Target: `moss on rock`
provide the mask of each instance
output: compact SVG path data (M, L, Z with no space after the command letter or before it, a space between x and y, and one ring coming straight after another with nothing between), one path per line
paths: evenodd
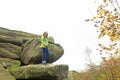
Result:
M20 67L21 63L20 61L7 58L0 58L0 64L3 65L4 68L9 69L14 69Z
M20 80L21 79L33 79L48 80L62 80L66 78L67 78L68 72L67 74L68 70L68 66L66 65L52 65L46 64L48 65L44 65L38 64L40 65L30 65L21 67L10 71L10 72L15 78Z
M0 80L17 80L5 69L4 68L0 63Z

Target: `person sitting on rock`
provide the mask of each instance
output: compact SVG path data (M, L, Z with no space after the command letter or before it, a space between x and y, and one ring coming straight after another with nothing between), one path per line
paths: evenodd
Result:
M40 48L42 48L42 64L46 64L49 57L49 53L50 55L48 48L48 40L47 36L48 38L48 33L46 32L45 31L41 37L41 43Z

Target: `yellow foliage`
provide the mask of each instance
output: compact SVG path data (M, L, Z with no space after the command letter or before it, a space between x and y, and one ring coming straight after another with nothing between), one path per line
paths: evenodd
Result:
M115 51L114 54L118 54L118 51Z
M98 16L94 16L93 19L99 18L98 17Z
M99 40L101 37L101 33L98 37Z
M113 14L109 13L108 18L107 17L108 21L114 21L115 17Z
M110 31L106 34L109 36L111 36L111 32Z
M99 46L101 50L102 49L103 53L105 50L105 53L110 54L112 56L116 55L115 56L119 54L120 57L120 52L119 52L120 50L115 50L120 47L120 46L116 45L114 47L114 43L120 43L117 41L120 41L120 20L119 16L120 12L118 11L116 10L118 10L114 4L113 0L103 0L104 3L103 4L98 6L97 11L97 15L94 16L92 21L95 23L95 28L97 28L97 32L99 32L98 39L103 38L105 38L102 36L107 36L110 41L110 44L112 45L107 44L109 45L103 46ZM111 8L107 7L111 5L112 2L112 4L114 8L115 9L109 9ZM102 53L101 51L99 52ZM114 0L116 1L118 0ZM120 78L118 79L120 80Z
M100 11L99 10L98 15L100 15L100 17L103 16L104 12L102 11Z
M112 18L114 18L113 14L108 15Z
M120 80L120 78L117 78L117 80Z
M103 26L104 25L108 27L109 25L109 23L108 22L104 20L103 22Z
M104 26L100 26L100 30L103 31L101 30L105 30Z
M116 39L119 39L119 35L120 36L117 32L115 35Z
M118 27L120 27L120 24L117 24Z
M115 39L113 36L109 39L112 41L116 40Z
M105 15L109 12L105 9L104 10L102 5L100 6L99 7L98 12L97 12L100 17Z
M99 9L102 9L104 7L101 5L100 4Z
M105 78L107 76L104 74L99 75L103 78Z
M103 9L104 13L105 16L108 12L106 9Z

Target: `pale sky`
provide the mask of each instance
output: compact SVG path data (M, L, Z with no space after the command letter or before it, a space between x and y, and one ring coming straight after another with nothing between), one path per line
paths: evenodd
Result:
M94 4L94 0L0 0L0 26L5 28L23 31L32 33L37 34L41 34L45 31L49 32L49 36L53 36L55 40L55 42L61 44L65 51L63 56L57 61L53 64L68 64L70 70L81 70L85 69L86 62L87 63L88 63L85 59L85 52L84 52L86 47L90 48L92 51L91 55L93 62L98 63L100 59L99 57L99 53L96 50L97 42L98 44L97 34L94 28L90 23L86 23L84 20L87 18L91 18L91 15L90 10L92 13L92 15L95 11L96 6Z

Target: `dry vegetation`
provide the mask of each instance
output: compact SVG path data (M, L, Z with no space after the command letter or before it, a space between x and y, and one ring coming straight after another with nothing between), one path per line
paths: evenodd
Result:
M94 23L94 26L98 33L99 33L98 38L99 39L104 38L106 35L109 40L109 44L106 45L101 43L98 44L98 50L100 51L100 55L104 54L108 54L108 57L110 58L102 57L102 61L100 65L97 66L95 65L90 64L88 67L90 68L88 69L84 72L77 72L73 71L69 72L69 80L120 80L120 1L118 0L102 0L103 2L103 3L99 5L96 11L97 13L98 14L92 17L94 18L90 19L86 19L86 21L89 21ZM99 0L95 0L97 1Z

